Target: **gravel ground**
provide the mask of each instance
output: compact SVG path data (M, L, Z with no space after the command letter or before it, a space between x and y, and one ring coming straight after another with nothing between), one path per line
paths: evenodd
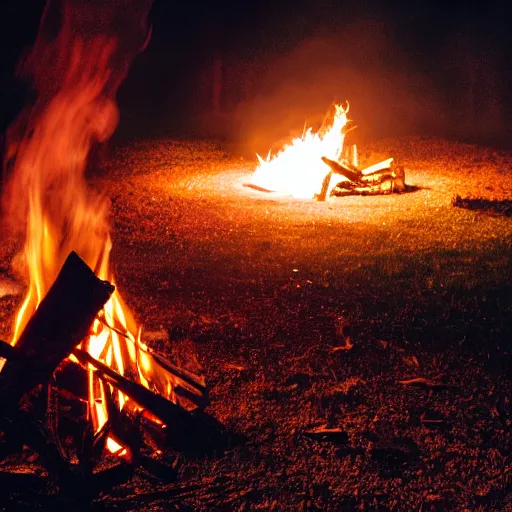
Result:
M172 450L162 456L176 475L170 484L141 475L99 497L92 506L100 510L423 510L512 510L512 466L510 348L512 325L511 221L507 201L512 200L512 153L435 139L410 138L381 141L361 150L362 165L394 156L406 169L406 182L415 190L400 195L335 198L325 203L296 200L243 187L256 163L229 153L216 143L167 140L143 141L112 148L110 160L90 182L112 199L114 248L112 257L119 286L129 305L150 334L148 341L179 364L202 367L210 387L211 404L206 411L221 422L238 439L225 449L195 457ZM5 232L0 252L0 330L7 339L13 316L21 298L10 264L16 244ZM22 489L3 498L7 509L58 503L58 499ZM451 206L454 195L493 201L493 208L468 210ZM314 437L306 432L322 425L337 431ZM22 464L17 458L7 460L5 468Z

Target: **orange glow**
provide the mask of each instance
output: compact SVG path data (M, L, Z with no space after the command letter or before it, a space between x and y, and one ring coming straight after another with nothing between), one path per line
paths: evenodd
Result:
M285 146L278 154L273 157L269 154L265 160L258 155L259 165L252 177L252 184L273 191L288 194L296 198L303 199L312 198L321 191L322 183L329 169L321 159L322 155L336 162L342 155L347 122L348 106L335 105L334 118L331 125L321 133L313 133L311 128L307 129L302 137L293 139L290 145ZM353 160L357 162L357 150L354 150Z

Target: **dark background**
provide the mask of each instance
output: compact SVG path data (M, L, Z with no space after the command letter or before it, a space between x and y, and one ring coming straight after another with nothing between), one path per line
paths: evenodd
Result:
M213 1L208 3L155 0L150 16L153 27L153 37L145 52L137 56L118 95L122 119L115 135L118 139L161 136L219 137L260 150L301 131L305 121L314 126L319 124L332 101L350 101L351 117L358 124L361 138L414 134L435 135L485 144L510 146L512 139L512 74L510 70L511 51L506 2L421 1L413 3L399 2L312 0L260 2ZM4 130L26 100L26 87L15 78L16 62L35 37L44 0L6 0L1 5L0 46L0 132Z

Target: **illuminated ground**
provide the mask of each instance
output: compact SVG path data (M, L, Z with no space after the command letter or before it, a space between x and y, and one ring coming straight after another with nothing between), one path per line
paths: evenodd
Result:
M178 474L175 483L163 485L139 478L95 502L98 508L169 510L173 507L189 510L497 510L512 510L511 361L512 307L512 217L451 207L455 194L501 200L512 199L512 154L438 140L413 138L381 142L361 152L368 164L393 155L406 167L406 182L420 189L403 195L337 198L325 203L296 200L260 193L243 186L256 162L229 155L213 142L144 141L116 149L104 172L91 180L113 199L114 255L120 289L147 330L169 332L172 344L159 344L181 364L201 363L211 386L211 414L244 439L226 453L195 459L169 454ZM0 298L0 326L6 338L19 295ZM303 435L304 430L326 424L347 434L318 441ZM0 269L7 275L14 245L7 237L0 250ZM400 381L422 376L440 385L430 388L402 385ZM21 492L16 499L27 504L36 499ZM353 349L336 351L349 340Z

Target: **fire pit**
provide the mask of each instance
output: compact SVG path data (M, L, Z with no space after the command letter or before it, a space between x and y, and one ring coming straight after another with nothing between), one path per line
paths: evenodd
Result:
M269 154L265 160L258 155L259 165L252 177L251 182L248 186L264 192L279 192L289 194L296 198L313 198L323 202L333 196L352 194L384 194L396 192L402 192L406 189L404 168L395 165L393 157L373 164L363 169L359 169L357 146L353 145L344 151L345 134L350 130L350 122L347 116L350 107L336 104L334 108L333 120L315 134L309 127L301 137L294 140L273 157Z

